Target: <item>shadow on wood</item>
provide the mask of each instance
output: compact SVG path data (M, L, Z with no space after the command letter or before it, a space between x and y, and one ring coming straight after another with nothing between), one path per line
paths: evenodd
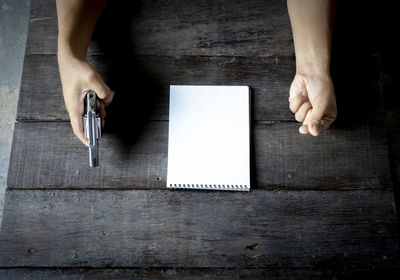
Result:
M150 118L155 103L156 97L160 95L161 87L159 82L136 58L132 50L134 49L133 42L134 38L131 37L130 24L131 19L140 11L140 2L135 1L120 3L110 2L98 24L95 32L94 39L101 51L107 55L96 56L96 60L98 59L107 66L103 77L106 82L115 93L113 101L107 109L107 115L104 129L105 133L115 134L120 140L122 150L122 154L128 154L131 147L135 144L145 128Z
M378 68L376 56L372 55L369 47L370 43L369 32L363 23L368 21L368 15L363 13L358 5L345 2L347 3L338 3L334 31L332 46L332 51L331 72L336 94L338 107L338 117L334 124L347 127L358 125L366 121L377 120L382 120L382 102L378 85ZM360 19L354 20L354 14L363 14L364 20Z

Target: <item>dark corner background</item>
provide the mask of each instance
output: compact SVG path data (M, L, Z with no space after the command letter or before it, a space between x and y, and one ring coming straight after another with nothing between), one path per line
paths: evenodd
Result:
M377 49L379 61L379 85L383 94L384 106L384 113L385 123L388 135L391 168L394 185L394 191L396 200L398 219L400 219L399 211L400 199L400 95L400 52L398 40L396 40L396 34L399 34L399 16L395 4L398 1L393 1L379 10L378 20L381 23L371 27L374 42L373 46Z
M399 94L400 88L400 50L397 38L400 26L396 1L337 1L336 16L332 52L332 66L331 70L338 102L338 118L336 123L349 122L354 122L365 117L370 120L372 116L383 115L383 120L385 124L388 138L391 171L397 208L397 216L399 221L400 189L400 98ZM372 92L378 92L382 97L377 99ZM374 112L374 108L380 107L381 112ZM370 106L376 102L383 103L378 106ZM345 97L339 93L346 93Z
M384 119L387 132L390 155L390 162L397 208L398 218L399 220L400 190L400 98L399 94L400 90L400 52L398 40L396 40L400 25L398 12L397 1L371 1L365 8L366 10L364 14L365 20L359 24L369 33L369 47L372 54L377 57L378 73L378 86L383 97Z

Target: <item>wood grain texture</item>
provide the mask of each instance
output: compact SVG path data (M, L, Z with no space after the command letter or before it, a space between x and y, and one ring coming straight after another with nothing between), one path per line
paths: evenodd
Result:
M254 120L295 120L289 109L289 87L295 71L295 62L293 57L281 58L208 57L190 56L173 57L169 56L141 56L129 57L122 55L121 57L107 56L92 56L87 59L94 65L108 85L117 92L112 105L115 111L120 111L120 107L129 104L129 111L143 111L145 107L148 112L143 115L155 120L168 120L169 108L169 85L173 84L210 85L249 85L252 89L254 108ZM58 70L57 59L55 55L27 55L25 58L17 116L17 120L70 120L64 104Z
M88 59L101 73L105 80L127 104L140 104L131 110L142 110L141 103L146 103L146 114L153 120L168 120L168 85L173 84L191 84L250 85L254 94L254 120L294 120L293 114L289 111L287 98L290 84L295 72L291 34L285 0L268 1L254 0L244 2L223 0L209 2L202 0L191 1L175 0L152 1L146 0L133 4L111 3L99 24L90 50ZM17 120L67 120L68 116L63 102L56 61L56 13L54 0L32 0L31 18L26 59L24 69ZM382 104L379 88L376 58L365 50L368 39L368 35L347 28L348 10L341 8L333 44L332 75L336 91L340 122L373 120L382 119ZM141 93L133 97L132 91ZM34 56L28 54L51 54Z
M293 57L281 57L267 58L245 57L157 56L127 56L123 53L113 56L89 56L87 60L96 67L106 82L116 93L113 103L108 109L108 116L112 117L115 112L128 111L140 118L146 118L154 120L168 120L169 108L169 84L214 85L249 85L252 90L252 116L254 120L275 120L295 121L294 116L289 109L288 95L290 85L295 73L295 62ZM17 120L69 120L64 103L58 69L56 55L27 55L25 59L17 115ZM337 70L334 74L339 118L336 122L346 123L351 122L363 123L382 119L382 112L381 98L376 83L378 78L375 59L359 59L345 65L337 66ZM347 68L353 64L357 64L364 69ZM336 63L344 63L339 59Z
M89 48L88 54L110 52L110 44L120 46L131 46L130 50L138 54L175 55L203 55L260 56L293 55L294 50L286 1L280 0L267 1L259 0L242 1L236 0L226 0L210 1L200 0L192 1L176 0L170 1L166 0L158 1L144 0L146 1L121 1L117 3L110 2L95 32L95 40ZM55 1L51 0L32 0L30 28L27 44L27 54L55 54L57 50L57 23Z
M299 135L287 100L290 83L295 73L293 45L285 1L194 0L126 1L112 1L99 23L88 52L88 59L117 94L108 111L105 134L100 143L100 168L88 168L88 150L72 134L62 96L56 58L57 23L54 0L32 0L29 33L16 123L0 239L0 279L230 279L234 278L247 279L397 279L399 268L399 246L385 132L382 121L382 107L375 60L364 47L366 36L341 23L335 35L346 39L334 40L332 70L339 110L339 120L323 136L316 138ZM192 84L249 85L252 89L252 172L252 191L248 193L205 191L174 191L166 189L169 84Z
M137 123L136 119L128 120L123 124L129 124L129 130L124 126L120 126L120 131L113 124L112 129L106 130L100 142L100 166L92 170L88 164L88 151L73 134L69 122L20 122L16 123L8 181L8 188L130 188L137 189L166 188L167 160L168 122L151 121L147 123ZM253 169L254 174L252 188L275 189L381 189L392 188L389 170L387 145L384 130L379 123L357 126L334 127L318 138L298 134L298 125L294 123L281 123L257 122L253 128Z
M399 268L365 269L331 270L329 268L323 269L309 269L305 268L297 269L288 269L266 268L262 269L252 268L244 268L240 269L230 268L147 268L139 269L119 268L115 269L99 268L62 269L58 268L11 268L0 269L0 279L8 279L51 280L55 279L60 280L106 280L116 279L120 280L125 279L191 279L222 279L226 280L235 279L266 279L270 280L291 279L311 280L312 279L330 279L351 280L358 279L371 280L382 279L391 280L389 279L397 280L399 275Z
M147 267L183 267L258 268L279 267L323 268L327 266L339 269L383 267L399 266L398 245L392 193L379 191L275 191L255 190L248 193L151 190L110 191L43 191L15 191L7 191L0 242L0 266L5 267Z

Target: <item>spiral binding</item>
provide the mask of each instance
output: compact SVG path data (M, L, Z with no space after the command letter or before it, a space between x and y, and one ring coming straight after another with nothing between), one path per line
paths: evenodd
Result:
M250 188L246 185L242 185L222 184L169 184L168 188L181 189L204 189L223 190L241 190L246 191Z

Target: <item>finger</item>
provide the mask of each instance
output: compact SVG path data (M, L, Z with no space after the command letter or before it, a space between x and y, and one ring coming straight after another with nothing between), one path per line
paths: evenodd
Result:
M289 99L290 105L290 110L294 113L296 113L300 107L307 99L307 94L305 86L303 84L296 76L292 83L290 87L289 93L290 95Z
M105 104L102 102L100 102L100 115L102 116L103 120L106 116Z
M307 100L307 95L305 91L301 91L299 92L294 94L290 96L289 100L290 104L290 110L294 113L296 113L299 109L302 104Z
M310 121L311 117L311 114L312 108L310 108L307 113L305 118L303 122L303 125L308 125Z
M311 114L312 115L313 108L309 111L312 112L308 115L310 115L307 120L307 116L306 118L305 123L307 125L308 133L314 136L319 136L321 132L320 133L321 125L321 121L319 120L312 120Z
M302 125L301 127L300 125L299 132L302 134L308 134L309 133L307 125Z
M110 91L111 94L106 98L102 100L105 105L108 106L113 100L115 93L114 91Z
M303 125L299 128L299 132L303 134L310 134L309 128L308 125L309 122L311 117L311 109L309 109L307 113L304 122L303 120Z
M102 101L105 106L105 107L109 106L113 99L112 97L111 102L106 103L106 102L103 101L105 100ZM112 92L111 90L112 96L114 97L115 93L116 92L112 90Z
M322 132L322 121L325 115L327 110L327 106L324 101L324 103L316 103L311 110L310 118L308 123L308 127L309 131L312 135L317 136Z
M329 128L329 126L333 123L336 118L335 116L325 115L321 121L321 123L319 131L320 134L325 131L325 130Z
M95 91L97 95L102 101L103 102L108 104L112 102L113 96L114 95L112 91L110 89L101 79L102 78L98 78L97 83L96 82L94 86L93 84L94 91Z
M101 125L102 123L102 127L104 127L106 114L105 106L101 101L100 103L100 113L102 118Z
M303 122L305 119L307 114L311 107L311 103L307 101L303 103L298 110L295 115L295 119L299 122Z
M70 117L71 121L71 125L73 129L74 134L79 138L79 140L87 146L88 146L88 140L85 138L83 124L82 116L79 116L79 112L78 114L71 114Z

